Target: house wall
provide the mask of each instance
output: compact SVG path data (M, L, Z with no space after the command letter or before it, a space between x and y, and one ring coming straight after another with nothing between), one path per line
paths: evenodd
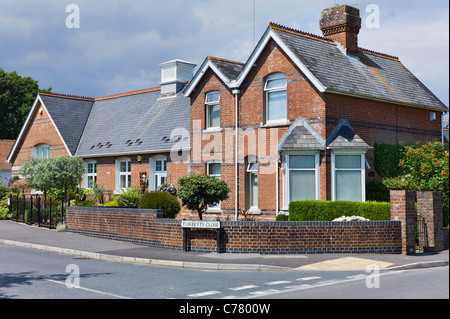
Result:
M40 101L38 101L34 112L28 125L23 132L24 137L17 147L18 149L17 155L12 160L13 168L16 168L22 165L23 161L33 156L33 147L40 144L50 144L50 157L63 156L70 156L70 155L51 120L49 115L46 110L42 105ZM17 170L14 170L13 175L19 174Z

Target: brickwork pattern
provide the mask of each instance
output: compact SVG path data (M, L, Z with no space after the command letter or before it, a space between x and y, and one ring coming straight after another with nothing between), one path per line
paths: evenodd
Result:
M222 221L221 252L238 253L283 254L355 253L387 253L398 254L402 252L401 241L401 223L397 221L345 222L266 222L262 221L244 222L238 222ZM156 210L144 210L113 208L71 207L67 209L66 222L69 231L98 237L128 241L150 246L182 250L183 245L183 233L180 220L164 219ZM201 252L215 252L217 248L216 234L215 230L194 229L189 231L187 241L189 250Z

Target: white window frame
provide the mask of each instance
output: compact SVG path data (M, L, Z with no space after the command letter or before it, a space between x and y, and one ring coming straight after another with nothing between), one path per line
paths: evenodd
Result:
M331 197L332 201L336 201L336 171L361 171L361 201L364 202L366 201L365 184L365 171L366 163L365 156L366 150L333 150L331 153ZM336 155L351 155L360 156L360 168L348 168L336 169Z
M119 192L127 188L131 187L131 159L127 158L123 158L116 161L116 179L117 191ZM126 176L126 180L125 178L126 183L125 187L122 187L121 182L122 176ZM126 165L127 171L123 172L121 170L121 163L126 163ZM128 168L129 166L129 170L128 172ZM129 175L129 180L128 178Z
M45 143L41 143L43 144L39 144L33 147L33 157L39 159L49 158L50 156L50 145Z
M207 175L213 176L217 178L221 179L221 172L222 166L220 162L216 161L210 161L206 163L206 171ZM208 212L217 212L221 211L221 203L220 201L217 205L213 206L208 206L207 211ZM210 171L210 165L212 165L213 164L218 164L220 167L220 174L211 174Z
M286 123L287 119L287 75L284 73L278 72L270 75L265 79L264 84L264 121L266 125L271 125L282 124ZM286 91L286 115L284 118L274 119L268 119L270 105L269 104L269 94L277 92L281 92ZM280 86L273 88L268 88L268 84L272 81L281 79L285 79L286 81L284 86Z
M159 190L160 186L167 182L167 157L158 157L154 159L154 168L155 190ZM157 169L158 163L160 163L161 167L161 169ZM162 179L164 179L164 182L161 182Z
M206 121L206 129L220 128L220 101L220 91L212 91L205 94L205 103ZM210 124L211 120L210 115L210 108L215 106L219 106L219 125L217 126L211 126ZM219 95L217 100L212 100L208 101L208 97L215 95L215 94Z
M259 182L258 169L258 164L256 160L253 160L248 163L246 168L246 172L248 175L248 179L249 187L248 185L249 196L249 200L250 210L257 210L258 208L258 193L256 195L256 203L257 205L252 205L255 194L253 192L253 183L255 175L258 179L258 184ZM258 192L259 192L259 186L258 188Z
M319 152L315 151L297 151L285 155L283 159L283 195L283 210L288 209L290 201L290 171L314 171L315 175L315 200L320 200L320 156ZM290 168L290 156L310 156L312 155L314 156L315 166L313 169L309 168L304 169L296 168Z
M95 161L90 161L86 163L86 167L85 182L84 184L85 188L92 188L89 182L90 179L93 179L94 183L92 186L97 182L97 162ZM92 165L92 169L93 167L91 174L89 171L89 166Z

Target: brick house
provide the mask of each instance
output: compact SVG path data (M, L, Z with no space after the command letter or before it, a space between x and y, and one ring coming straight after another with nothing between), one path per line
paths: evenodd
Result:
M13 140L0 139L0 184L7 185L12 176L12 165L6 162L6 160L10 152L13 145L14 145L15 141Z
M214 175L226 181L231 190L230 198L209 209L204 218L235 218L239 209L247 210L262 220L273 220L277 214L286 212L291 200L306 199L365 201L365 179L374 174L371 149L375 143L411 143L441 139L441 116L449 109L431 92L395 57L358 47L358 34L361 23L358 9L344 5L323 10L320 22L324 37L270 23L251 55L245 63L207 56L194 75L195 64L179 60L161 64L161 87L95 98L87 98L55 94L40 93L8 158L8 162L13 165L13 174L17 172L24 158L65 155L82 157L87 165L82 187L90 187L93 181L103 184L108 193L118 193L122 188L140 186L151 191L166 181L176 185L177 178L193 171ZM189 215L181 214L177 218L194 218L195 214Z
M120 193L122 189L130 187L140 187L150 191L156 189L165 182L175 183L178 177L187 174L188 170L189 149L189 100L183 96L181 91L192 77L195 65L179 60L160 64L162 76L161 86L153 88L94 98L90 98L52 93L39 93L19 136L8 158L8 162L13 164L13 173L17 175L23 160L31 156L39 158L61 156L80 156L86 163L86 173L83 179L82 187L89 188L96 182L103 185L107 194Z
M191 171L213 174L226 180L232 190L231 198L208 211L233 215L239 209L249 210L261 219L273 219L276 214L287 211L290 200L306 199L365 201L365 177L374 174L371 149L375 143L413 143L441 139L441 115L449 109L431 93L396 57L358 47L358 35L361 24L358 9L344 5L323 10L320 25L324 36L318 36L271 23L246 62L242 63L211 57L206 58L184 93L191 98Z

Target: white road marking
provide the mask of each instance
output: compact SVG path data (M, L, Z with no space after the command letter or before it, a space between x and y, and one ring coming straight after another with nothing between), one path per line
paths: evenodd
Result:
M272 282L268 282L264 284L269 285L275 285L284 284L288 284L292 282L290 281L274 281Z
M217 291L205 291L207 292L203 292L194 294L187 295L190 297L199 297L208 296L216 294L218 294L221 292Z
M321 277L313 276L309 277L299 278L295 280L302 281L306 281L310 280L321 279Z
M249 289L256 288L259 286L253 285L248 285L244 286L231 288L228 289L235 291L239 291Z
M76 287L76 286L70 289L79 289L95 293L109 296L122 299L133 299L128 297L127 297L110 293L104 292L97 290L87 288L83 287ZM66 282L62 282L54 280L48 279L44 279L47 281L59 284L64 285L66 286Z

